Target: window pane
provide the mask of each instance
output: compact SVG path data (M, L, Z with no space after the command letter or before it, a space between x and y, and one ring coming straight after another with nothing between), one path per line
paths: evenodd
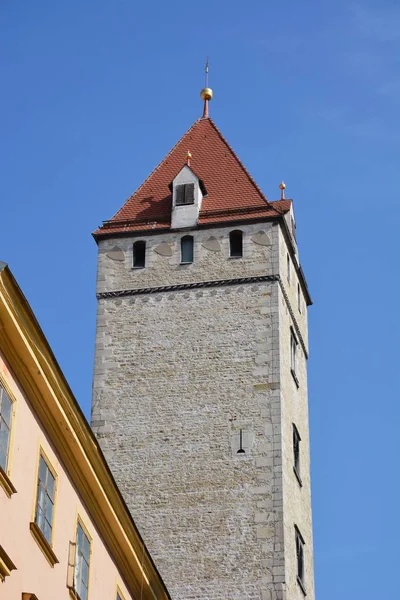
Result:
M86 535L84 535L83 544L83 555L87 562L89 562L90 543Z
M38 504L44 511L45 506L46 494L45 490L42 484L40 483L38 487Z
M40 506L37 506L36 519L35 518L36 523L41 530L43 531L44 527L44 515L43 511Z
M83 542L83 538L84 534L81 526L78 523L77 532L77 551L80 551L82 554Z
M184 263L192 263L193 261L193 237L189 236L186 236L181 239L181 262Z
M87 600L88 595L88 591L87 587L83 586L85 585L83 584L82 583L80 593L79 591L80 600Z
M46 501L45 516L46 518L49 523L52 524L53 512L53 504L48 496L47 497Z
M5 472L6 468L6 462L7 464L6 455L4 450L1 445L0 448L0 465L1 467Z
M82 562L82 571L81 575L82 581L87 588L88 585L88 565L86 561L84 559Z
M55 479L51 472L49 471L48 470L47 483L47 491L49 496L53 503L54 503L54 495Z
M11 417L12 407L12 403L5 391L3 390L1 406L1 415L4 420L8 426L9 427L10 427Z
M5 422L0 417L0 447L3 452L7 458L8 451L9 433L9 429Z
M45 487L46 481L46 474L48 469L46 464L42 456L40 458L39 474L39 478L40 480L43 484Z
M51 539L51 529L50 525L46 519L44 522L44 524L43 533L46 539L49 543L50 545Z

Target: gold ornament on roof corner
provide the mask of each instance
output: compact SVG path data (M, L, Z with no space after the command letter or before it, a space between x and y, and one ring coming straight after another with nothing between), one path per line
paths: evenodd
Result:
M203 100L211 100L213 96L213 92L211 88L207 87L206 87L201 90L200 95Z
M279 187L281 191L281 200L285 199L285 194L286 184L282 181L279 186Z

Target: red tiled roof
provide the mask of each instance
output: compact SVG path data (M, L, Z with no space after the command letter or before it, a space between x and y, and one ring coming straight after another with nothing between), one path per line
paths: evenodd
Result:
M291 200L269 202L217 128L213 121L207 117L196 121L143 183L115 215L94 233L95 237L117 233L141 230L165 229L170 227L172 198L170 187L171 182L186 162L187 151L192 152L191 167L199 178L203 180L208 194L203 200L198 224L206 224L278 216L290 210Z

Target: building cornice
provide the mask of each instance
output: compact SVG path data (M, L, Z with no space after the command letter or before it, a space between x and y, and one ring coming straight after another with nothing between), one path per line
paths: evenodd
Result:
M0 265L0 328L2 336L2 350L6 359L61 459L65 468L103 539L132 597L140 597L141 591L143 600L166 600L170 597L136 527L109 469L96 439L71 390L32 311L8 267Z

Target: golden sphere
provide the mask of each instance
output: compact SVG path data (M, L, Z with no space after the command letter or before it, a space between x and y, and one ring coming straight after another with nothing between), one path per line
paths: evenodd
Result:
M207 88L202 89L200 93L201 98L204 100L211 100L213 96L213 92L211 88L205 87Z
M282 181L280 185L279 186L280 189L282 190L286 189L286 186L284 182Z

